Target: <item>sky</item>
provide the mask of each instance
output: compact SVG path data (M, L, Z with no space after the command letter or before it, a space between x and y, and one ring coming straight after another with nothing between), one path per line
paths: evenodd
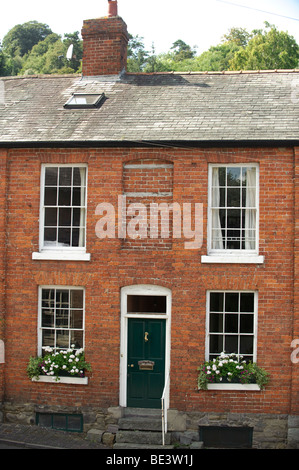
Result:
M129 33L134 36L138 35L143 38L146 49L151 51L153 44L156 53L168 52L175 41L179 38L192 47L196 46L199 54L220 43L223 36L233 27L245 28L250 32L254 29L263 29L265 20L274 25L281 31L286 31L296 39L299 45L299 0L234 0L230 1L214 0L118 0L118 13L127 24ZM52 0L46 3L39 0L12 0L6 3L0 14L0 41L11 28L18 24L33 20L49 25L53 32L63 35L77 31L81 31L83 20L106 16L108 9L108 0Z

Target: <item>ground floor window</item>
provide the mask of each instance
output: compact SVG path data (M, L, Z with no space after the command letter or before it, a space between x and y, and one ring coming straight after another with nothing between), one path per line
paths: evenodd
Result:
M257 312L257 292L215 291L208 291L207 306L207 360L211 360L216 357L222 352L229 353L234 353L248 361L256 361L256 334Z
M39 352L42 354L46 347L50 347L56 349L66 349L70 348L77 349L84 348L84 289L73 287L41 287L39 299Z

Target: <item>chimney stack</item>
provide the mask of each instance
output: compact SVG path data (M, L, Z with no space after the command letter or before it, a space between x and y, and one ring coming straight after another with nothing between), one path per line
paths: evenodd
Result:
M83 40L83 57L82 72L83 76L116 75L120 74L127 65L127 48L129 37L126 24L117 14L117 0L108 0L108 16L90 20L83 21L83 27L81 32Z
M118 9L117 0L108 0L108 17L118 16Z

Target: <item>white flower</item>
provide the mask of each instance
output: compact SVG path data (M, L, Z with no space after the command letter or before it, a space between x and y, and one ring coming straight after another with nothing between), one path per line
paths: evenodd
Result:
M214 371L217 370L217 367L214 363L212 367L212 368Z
M218 370L216 370L216 374L219 374L221 372Z
M62 369L66 369L66 365L64 365L63 364Z
M232 375L232 373L228 372L227 375Z
M210 369L209 371L208 369L207 374L211 374Z

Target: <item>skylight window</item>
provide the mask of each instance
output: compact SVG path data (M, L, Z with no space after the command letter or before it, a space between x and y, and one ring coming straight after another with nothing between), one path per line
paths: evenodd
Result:
M68 101L64 106L66 108L78 109L95 108L99 107L105 97L104 93L100 94L85 94L75 93Z

